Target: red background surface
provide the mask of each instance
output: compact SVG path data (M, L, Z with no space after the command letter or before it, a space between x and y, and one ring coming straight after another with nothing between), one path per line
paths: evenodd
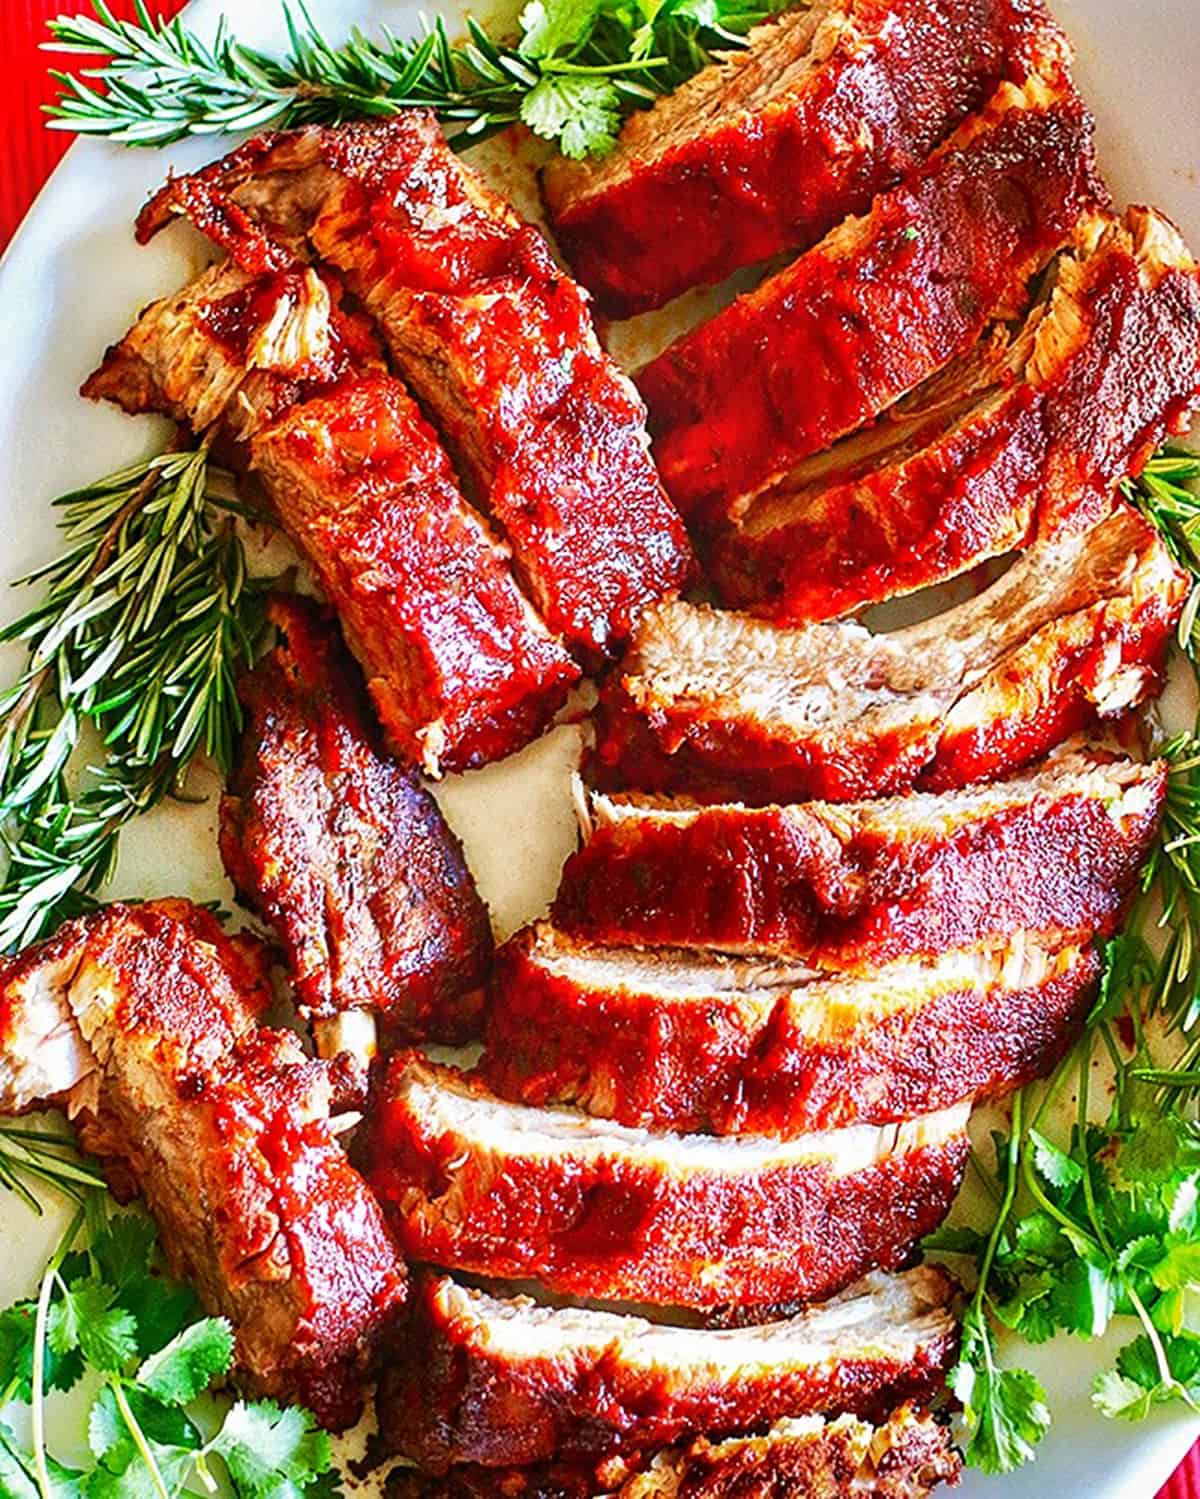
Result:
M0 0L0 22L3 26L8 77L0 92L0 251L7 244L30 203L71 139L68 134L46 130L38 106L53 97L53 87L46 70L56 62L37 49L44 35L46 19L61 12L83 7L83 0L16 0ZM1161 1492L1157 1499L1200 1499L1200 1443L1169 1484ZM110 8L121 18L132 16L133 6L126 0L109 0ZM180 5L172 3L154 9L173 13Z

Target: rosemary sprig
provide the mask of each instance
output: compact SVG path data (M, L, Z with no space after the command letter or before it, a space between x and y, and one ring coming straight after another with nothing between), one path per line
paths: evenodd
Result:
M194 451L162 454L58 500L67 547L63 555L22 582L44 587L41 602L0 633L0 641L22 642L29 651L24 671L0 699L0 816L8 866L0 890L0 951L22 946L81 908L114 866L121 827L168 796L184 796L188 767L202 754L227 771L241 720L234 679L253 657L265 624L256 588L250 584L231 508L202 446ZM80 771L75 764L87 725L100 738L102 762Z
M100 1171L80 1156L71 1137L64 1133L5 1124L0 1127L0 1186L14 1192L32 1211L41 1216L44 1208L28 1183L48 1184L77 1201L82 1201L84 1192L91 1188L103 1188L105 1183Z
M735 48L748 28L782 8L782 0L530 0L520 16L520 35L512 45L493 38L477 21L467 18L465 40L453 45L440 16L417 41L398 38L386 28L370 39L356 28L341 46L332 45L315 24L302 0L282 0L289 45L285 56L273 57L238 41L223 17L210 44L176 20L154 20L142 0L136 0L136 21L119 21L102 0L92 0L94 15L62 16L50 22L51 51L102 56L102 66L53 74L62 92L49 110L51 127L102 136L133 146L159 146L193 134L216 134L389 115L413 106L431 108L469 144L520 120L572 156L601 153L610 147L622 117L683 81L711 61L715 49Z

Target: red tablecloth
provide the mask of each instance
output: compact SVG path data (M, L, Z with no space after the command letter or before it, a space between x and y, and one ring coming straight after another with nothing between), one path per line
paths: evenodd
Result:
M0 97L0 251L7 244L29 204L67 145L71 137L44 128L38 106L53 96L47 71L53 60L37 50L46 18L76 7L69 0L0 0L0 12L6 24L9 80ZM1200 1443L1170 1482L1161 1492L1157 1499L1200 1499ZM133 7L129 0L109 0L110 8L121 18L133 15ZM174 11L180 5L173 3L159 8Z

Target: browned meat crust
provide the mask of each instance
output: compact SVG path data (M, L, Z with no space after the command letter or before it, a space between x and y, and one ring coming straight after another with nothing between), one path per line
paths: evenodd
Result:
M107 1161L121 1190L140 1190L159 1226L173 1272L193 1282L207 1310L230 1317L237 1335L237 1361L254 1390L309 1405L323 1422L337 1430L356 1421L378 1340L405 1298L406 1275L371 1194L330 1133L329 1114L340 1065L307 1060L294 1034L257 1028L271 997L262 945L225 937L214 917L181 901L138 906L113 905L74 924L66 936L26 956L44 953L51 966L45 975L62 1015L73 1019L91 1063L69 1102L79 1117L83 1147ZM63 964L63 941L73 942L73 963Z
M1200 269L1173 226L1152 210L1132 208L1121 221L1100 217L1085 224L1072 251L1059 259L1049 300L1035 308L1016 339L998 338L892 411L877 427L800 466L773 488L732 505L706 540L709 571L724 601L782 620L830 618L944 580L987 559L1069 527L1089 526L1109 503L1114 484L1140 468L1168 434L1182 432L1200 397Z
M295 268L283 250L249 234L239 242L248 258L279 259L285 268L247 272L227 264L207 272L180 294L151 306L85 385L85 394L115 400L129 411L160 410L198 431L216 431L232 462L255 469L275 510L342 618L348 642L363 667L392 747L433 774L482 764L516 751L542 731L563 702L579 669L523 598L512 576L506 552L462 497L447 458L404 386L370 359L346 356L351 336L328 284L310 268Z
M248 715L238 766L221 804L220 846L225 866L241 893L280 935L301 1008L312 1018L359 1008L378 1010L386 1033L396 1038L461 1041L474 1032L492 947L490 922L457 840L416 773L385 754L356 667L333 625L306 599L273 599L268 612L283 638L238 688Z
M363 1149L364 1170L408 1259L495 1277L538 1280L553 1290L597 1299L683 1306L766 1305L830 1295L871 1268L904 1265L918 1240L940 1223L957 1192L967 1155L967 1104L897 1125L862 1126L782 1140L651 1133L595 1121L573 1111L536 1109L499 1101L475 1080L414 1055L393 1057L372 1101Z
M1023 931L1066 943L1115 930L1159 825L1167 786L1163 761L1145 765L1068 745L1023 777L936 796L920 795L841 805L815 803L750 809L734 804L701 807L650 797L591 797L591 836L567 862L552 913L555 924L576 937L610 945L697 946L731 952L796 958L823 968L871 973L884 960L983 948Z
M394 361L433 416L475 495L505 533L520 577L549 626L591 661L614 650L644 603L675 593L691 572L691 556L681 521L663 494L648 448L642 401L597 343L584 293L559 269L540 234L470 172L448 148L431 114L413 110L392 120L263 137L192 177L173 180L142 214L139 231L146 238L175 211L186 211L199 227L244 256L246 215L336 268L378 321ZM249 263L260 266L261 252L253 245Z
M1122 502L1096 528L1032 548L990 589L926 622L882 636L855 624L829 623L790 628L675 601L651 607L640 619L623 665L602 694L590 774L600 786L687 793L702 799L761 803L817 798L839 801L899 792L920 784L946 789L1013 772L1098 720L1117 717L1161 688L1167 650L1189 590L1188 576L1174 563L1154 528Z
M742 1432L784 1417L832 1410L878 1418L901 1400L933 1393L956 1354L958 1332L952 1308L957 1287L942 1271L925 1267L894 1277L875 1275L830 1303L801 1311L784 1321L722 1332L653 1325L637 1317L601 1312L539 1307L527 1299L503 1300L439 1277L422 1277L414 1287L412 1326L396 1342L377 1400L381 1432L392 1448L439 1474L452 1464L521 1465L552 1457L568 1462L659 1447L692 1433Z
M1101 964L1092 945L1053 952L1021 940L986 954L948 954L924 964L893 963L866 979L823 975L782 963L733 961L706 954L588 947L542 925L519 934L500 949L490 993L486 1045L478 1070L497 1094L532 1105L571 1104L628 1126L716 1134L763 1134L790 1138L798 1133L914 1118L970 1098L1010 1090L1049 1070L1074 1040L1090 1005Z
M544 197L557 238L578 275L608 314L619 318L660 305L693 285L718 282L735 270L786 250L805 248L921 164L934 146L1005 79L1020 82L1036 64L1047 76L1069 62L1068 44L1036 0L817 0L751 32L746 49L732 53L624 124L615 150L600 161L554 160L543 172Z
M865 1499L925 1499L939 1483L958 1484L962 1465L944 1425L906 1405L876 1426L850 1415L831 1419L803 1417L779 1421L762 1435L713 1442L702 1436L689 1444L633 1460L611 1459L598 1465L554 1463L519 1469L490 1469L477 1465L454 1468L436 1479L409 1468L394 1468L387 1481L386 1499L599 1499L610 1494L616 1499Z
M876 200L867 218L846 221L801 258L680 340L642 370L638 382L649 407L656 455L667 490L691 521L782 479L801 460L856 430L969 349L992 319L1012 318L1024 305L1028 281L1070 238L1081 217L1108 200L1094 168L1090 118L1067 80L1032 77L1021 90L1005 83L982 113L968 120L919 172Z

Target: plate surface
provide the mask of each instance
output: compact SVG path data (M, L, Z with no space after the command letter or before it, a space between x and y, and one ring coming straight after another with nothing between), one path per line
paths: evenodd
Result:
M171 169L191 169L218 153L219 142L191 141L159 152L129 151L90 141L76 144L48 183L0 265L0 579L17 577L58 550L49 500L130 461L159 444L164 429L79 400L75 392L108 343L120 337L142 304L177 287L204 264L204 248L185 228L174 229L148 250L133 244L131 222L147 194ZM1100 158L1119 202L1151 202L1174 217L1194 248L1200 249L1200 132L1194 85L1200 74L1200 35L1193 0L1057 0L1055 7L1078 48L1078 80L1097 117ZM461 836L502 935L541 912L575 836L566 785L578 744L576 730L564 727L504 765L446 782L438 795ZM1001 1481L968 1476L961 1499L1044 1499L1051 1494L1099 1499L1150 1499L1200 1432L1193 1420L1165 1415L1136 1428L1104 1421L1089 1408L1091 1375L1111 1356L1105 1348L1061 1339L1039 1350L1019 1349L1048 1389L1055 1422L1034 1466ZM216 783L203 805L154 814L126 835L113 893L231 898L216 856ZM0 1306L30 1292L65 1220L52 1211L39 1221L8 1196L0 1199ZM416 26L420 7L409 0L310 0L313 13L333 38L353 25ZM240 36L263 47L283 47L277 0L226 0ZM60 1457L82 1456L82 1410L71 1401L50 1437ZM195 0L187 19L203 31L215 26L220 0ZM20 594L0 594L0 616L10 618L24 603ZM15 654L0 661L6 677L20 661ZM1132 1336L1123 1326L1111 1342Z

